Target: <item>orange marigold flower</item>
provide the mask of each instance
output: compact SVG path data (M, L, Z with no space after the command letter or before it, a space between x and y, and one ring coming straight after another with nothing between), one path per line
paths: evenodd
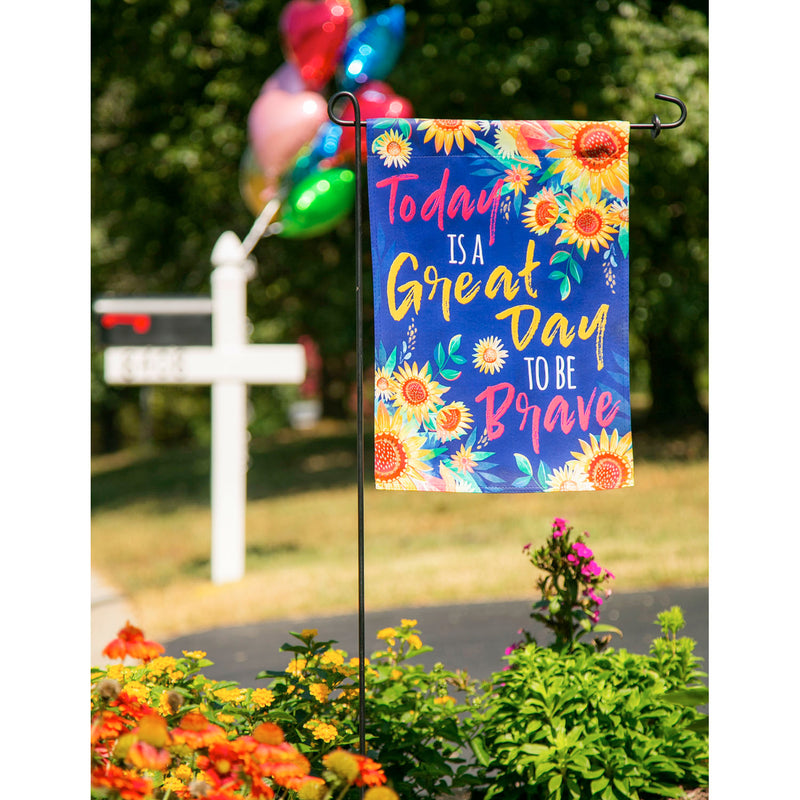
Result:
M171 761L171 754L165 749L156 747L142 740L137 740L130 746L125 757L127 762L140 769L147 769L163 771L168 767Z
M179 726L172 730L172 739L174 744L184 744L193 749L197 749L208 746L217 742L223 742L227 740L227 735L223 728L210 722L200 712L190 711L183 716Z
M124 660L127 656L146 662L166 652L163 646L155 642L145 639L142 630L126 622L126 626L119 630L116 638L107 645L102 652L107 658Z
M356 786L378 786L386 783L386 777L382 769L381 765L368 757L358 754L354 754L354 758L358 761L360 777L356 780Z
M152 794L152 782L132 771L125 770L114 765L109 765L105 768L101 767L92 770L91 777L91 785L98 788L109 788L117 791L121 800L143 800Z
M253 731L253 738L258 742L264 744L276 745L281 744L284 740L284 735L282 729L274 723L268 722L264 722L257 726Z

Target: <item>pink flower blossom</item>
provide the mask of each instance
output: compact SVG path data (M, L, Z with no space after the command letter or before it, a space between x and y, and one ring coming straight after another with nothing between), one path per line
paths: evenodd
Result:
M553 537L556 538L562 536L565 532L566 527L567 523L566 520L559 518L555 518L553 524Z
M584 565L581 571L584 576L594 575L596 576L601 574L602 568L593 560L588 563L589 564Z
M566 561L571 564L575 564L578 563L578 558L572 554L568 554L566 557Z
M593 554L593 551L581 542L575 542L572 546L580 558L592 558Z

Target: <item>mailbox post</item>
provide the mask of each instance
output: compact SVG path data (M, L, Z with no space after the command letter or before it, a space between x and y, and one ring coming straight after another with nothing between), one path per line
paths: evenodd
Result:
M306 369L303 345L248 344L245 287L256 271L247 251L234 233L226 232L219 238L212 252L211 298L98 298L93 307L100 320L103 343L108 344L104 354L104 373L107 383L129 385L177 384L211 386L212 441L211 446L211 580L217 584L239 580L244 576L245 538L246 478L248 457L247 384L302 384ZM207 344L209 318L211 338Z

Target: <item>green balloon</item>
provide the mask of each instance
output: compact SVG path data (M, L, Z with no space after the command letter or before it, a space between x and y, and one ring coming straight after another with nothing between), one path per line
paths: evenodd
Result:
M306 177L291 190L283 205L280 221L283 227L278 235L288 238L302 239L320 235L330 230L349 213L353 205L355 196L355 175L352 170L341 168L332 168Z

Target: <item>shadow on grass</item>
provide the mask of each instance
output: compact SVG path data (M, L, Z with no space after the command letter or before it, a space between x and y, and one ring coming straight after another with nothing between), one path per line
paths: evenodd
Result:
M286 431L268 441L254 441L250 443L247 482L248 500L255 500L307 491L334 488L356 484L356 436L354 428L339 428L335 433L297 433ZM153 503L161 510L167 511L178 505L210 506L210 448L188 447L134 455L121 465L96 468L92 477L91 510L111 510L139 502Z
M282 431L271 439L251 442L249 449L249 468L247 478L247 493L250 500L357 485L356 461L357 443L355 425L340 424L332 428L307 432ZM210 507L210 448L189 447L133 455L122 464L97 468L92 477L91 510L112 510L139 502L151 503L165 513L179 506ZM634 417L633 426L634 458L643 461L681 461L708 458L708 437L706 431L684 431L679 435L665 436L648 429ZM366 430L364 479L370 482L372 474L372 431Z

